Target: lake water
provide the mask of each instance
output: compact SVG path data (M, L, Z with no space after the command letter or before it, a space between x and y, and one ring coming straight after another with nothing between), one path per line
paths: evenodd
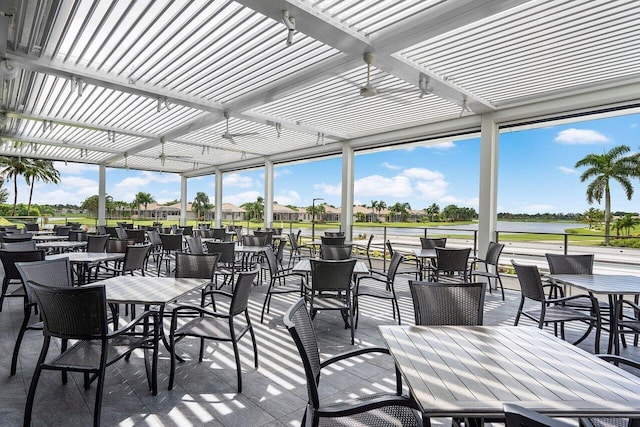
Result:
M575 228L583 228L588 225L581 223L547 222L523 222L497 221L497 230L501 232L520 232L543 233L564 233L566 229ZM418 224L415 228L393 228L393 235L419 235L423 233L417 229L421 228ZM459 230L461 232L478 229L478 223L473 224L452 226L443 226L447 232L454 230ZM354 227L354 233L379 234L382 230L378 227L359 227ZM429 226L430 230L438 227Z

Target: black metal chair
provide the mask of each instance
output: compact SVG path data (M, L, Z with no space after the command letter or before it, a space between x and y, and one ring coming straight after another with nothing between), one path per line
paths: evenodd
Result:
M483 324L483 314L486 283L443 283L423 281L408 281L413 301L415 321L415 325L438 326L474 326Z
M331 237L325 236L321 236L321 245L324 246L331 246L344 245L345 243L345 237L344 235L342 236Z
M230 284L233 292L233 286L235 275L236 264L235 249L235 242L206 242L205 244L207 248L207 253L212 254L219 254L218 263L214 277L214 282L217 289L219 289L226 284ZM218 287L217 282L220 275L223 279L222 283Z
M202 241L200 237L198 236L188 236L190 237L186 237L186 242L190 253L195 254L202 254L204 253Z
M147 238L146 231L142 229L125 229L126 238L128 239L132 239L133 240L135 244L143 244L147 243Z
M505 414L505 427L569 427L573 425L538 413L514 404L508 404L504 403L503 407Z
M4 243L15 243L31 241L33 240L33 234L29 233L16 233L14 234L6 234L2 236L0 236L0 241Z
M275 255L271 247L267 247L264 252L264 256L269 268L269 286L266 293L261 313L261 323L263 323L265 311L269 314L271 300L273 295L277 295L293 293L298 293L302 296L304 289L304 284L305 276L299 273L295 273L290 269L279 269Z
M557 336L557 329L559 325L561 338L565 339L564 323L572 321L578 321L588 324L588 329L574 344L582 342L594 328L596 332L595 341L595 352L598 354L601 329L601 319L597 301L592 295L574 295L569 297L555 298L547 298L539 272L535 265L524 265L516 263L512 260L511 262L515 269L521 289L521 299L514 323L516 327L522 315L536 322L541 330L547 324L553 323L556 327L555 332ZM591 302L591 312L587 313L567 307L566 303L581 299L586 299ZM533 302L537 308L525 310L524 305L527 300Z
M428 238L422 237L421 239L420 237L421 245L422 249L426 249L445 248L446 246L447 238Z
M436 259L431 278L436 282L441 281L468 282L468 264L471 248L456 249L436 247Z
M27 231L31 231L32 232L36 231L40 231L39 224L34 222L25 222L25 224L24 224Z
M487 279L488 284L488 288L491 294L492 285L491 287L491 279L495 280L495 287L500 286L503 301L505 300L504 289L502 281L499 272L498 264L501 253L504 248L504 244L494 243L496 242L490 242L484 259L477 258L471 263L470 272L471 278L476 277L483 277ZM484 265L484 271L476 269L480 265Z
M396 395L390 394L377 394L355 399L351 399L335 404L326 405L321 402L318 385L321 379L322 369L330 366L335 363L354 357L376 353L389 354L389 350L382 347L361 348L340 354L321 362L318 345L312 322L306 307L304 299L300 299L287 311L284 317L284 322L296 346L301 357L307 382L308 403L301 422L301 426L311 426L316 427L322 425L351 426L422 426L422 420L415 402L409 398L401 395L402 388L401 375L396 367Z
M307 298L310 303L310 309L311 317L314 318L317 312L321 310L339 310L345 323L345 328L351 328L351 344L354 345L354 335L355 325L353 320L354 312L352 298L353 283L352 281L353 271L357 260L353 259L339 260L323 260L311 259L311 283L306 285L307 289Z
M43 284L48 286L69 288L73 286L73 271L68 258L60 258L60 259L29 262L19 262L15 264L24 284L30 281ZM10 375L15 375L20 348L24 335L27 330L42 330L43 326L41 321L30 323L32 312L36 313L36 301L28 286L25 286L24 317L16 341L13 352Z
M168 234L160 233L160 239L162 243L162 249L158 261L158 276L160 276L162 262L164 261L166 266L167 274L171 271L170 266L171 260L175 260L175 254L183 251L183 236L180 234Z
M72 226L56 226L58 227L54 227L54 234L57 236L69 236L69 232L72 228Z
M208 281L207 285L202 289L201 302L202 307L206 307L205 292L215 289L214 277L217 264L220 254L203 254L181 253L176 253L176 263L175 278L192 278L203 279ZM212 300L213 305L215 310L215 301Z
M26 240L28 241L14 242L4 242L0 243L0 248L9 251L32 251L37 249L36 242L33 240Z
M44 342L31 382L27 398L24 417L24 426L30 426L35 394L42 370L50 370L80 372L84 373L84 385L87 390L93 381L97 379L96 395L93 426L99 426L106 367L127 356L136 349L141 348L145 350L145 365L148 383L153 395L157 395L157 364L159 329L158 316L157 311L146 311L123 327L115 331L109 331L108 325L106 293L103 285L94 285L72 288L59 288L28 282L38 304L44 324ZM64 340L77 340L70 348L64 349L60 355L47 360L47 355L52 337L60 338ZM152 350L151 363L148 357L148 350ZM142 327L135 331L136 326Z
M336 232L332 232L326 231L325 233L324 231L324 236L327 237L331 238L334 237L345 237L345 232L341 231Z
M411 275L415 277L415 280L418 280L421 276L422 272L419 260L417 258L413 258L408 260L404 258L396 273L396 274L405 275ZM389 239L385 243L387 249L390 256L393 257L396 252L393 248L392 244ZM385 269L376 271L384 273Z
M325 245L323 244L320 249L320 255L321 259L330 260L345 260L351 258L352 250L352 244L330 245Z
M233 294L217 290L206 291L205 296L224 295L231 298L228 312L224 313L208 310L202 307L191 305L181 305L173 309L170 332L171 368L169 382L169 390L173 389L175 375L176 343L186 337L193 337L200 338L199 362L203 361L204 347L204 341L208 339L213 341L232 342L236 363L238 392L242 393L242 370L238 346L238 342L248 331L252 340L254 355L254 367L258 369L258 353L256 341L248 310L248 301L253 281L257 275L257 271L238 273L238 277ZM192 312L194 317L183 325L178 326L178 318L181 318ZM237 323L236 318L244 313L244 322Z
M263 235L259 236L255 235L253 236L249 235L246 235L242 236L242 245L247 246L266 246L267 244L267 236Z
M11 251L2 249L0 252L0 258L4 271L4 276L2 284L2 290L0 296L0 312L2 311L4 299L8 297L14 297L25 298L26 296L21 276L15 264L19 262L28 262L41 261L45 259L45 251L42 249L23 251ZM17 288L10 291L9 285L17 285Z
M297 236L295 233L291 232L289 235L289 243L290 247L289 260L289 266L295 265L296 260L298 261L303 258L302 251L305 250L309 252L304 256L307 257L311 257L312 253L311 248L309 247L299 245L298 238L299 232Z
M372 276L362 276L358 278L353 298L353 308L356 314L356 320L355 327L357 328L359 316L359 299L362 297L372 297L381 299L390 300L392 304L393 318L396 319L396 311L397 313L398 324L401 324L401 318L394 284L396 275L398 268L404 257L400 254L396 252L390 262L389 268L385 274L381 274L371 270Z

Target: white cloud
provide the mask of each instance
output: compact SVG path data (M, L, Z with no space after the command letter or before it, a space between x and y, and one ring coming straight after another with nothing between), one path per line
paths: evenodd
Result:
M445 178L443 174L437 171L433 171L428 169L422 168L411 168L405 169L402 173L403 175L413 179L427 180L428 181L441 179Z
M258 197L263 197L263 193L256 191L248 191L229 196L223 197L223 203L230 203L239 206L243 204L248 202L252 202L256 201Z
M320 191L321 192L325 195L334 196L340 196L342 191L341 187L341 183L336 184L334 185L322 183L318 184L313 184L313 188Z
M409 197L413 191L409 177L399 175L394 177L388 178L377 175L373 175L354 181L354 193L356 197L363 197L365 200L371 197L382 197L405 198Z
M466 206L471 207L478 208L479 204L479 197L463 198L456 197L452 195L448 195L438 199L438 202L443 205L442 207L447 205L452 204L459 206Z
M639 125L636 123L632 123L630 127L633 128L635 128Z
M557 169L566 174L576 174L578 173L575 169L563 166L558 166Z
M419 181L415 183L415 188L421 195L423 197L427 199L433 199L441 197L445 194L448 186L447 182L443 180L434 180L432 181Z
M588 129L582 129L570 128L559 132L555 137L555 141L564 144L598 144L610 142L610 139L604 135L594 130Z
M526 205L522 207L522 212L530 214L553 212L555 209L553 205L541 204L529 204L531 205Z
M301 198L299 194L295 191L285 191L274 197L274 200L278 202L278 204L283 205L296 205L300 202Z
M76 175L82 174L84 172L93 172L97 173L99 169L97 165L74 163L54 162L55 168L59 171L61 175L71 174Z
M225 174L223 180L223 187L229 187L250 188L254 186L254 180L250 177L243 176L239 174L235 173L230 174Z
M424 145L424 148L428 149L443 150L444 150L456 147L453 141L445 141L447 142L443 142L435 144Z
M293 173L290 169L282 168L278 168L274 169L274 178L277 178L281 176L285 176L290 175ZM265 176L263 175L262 175L263 177Z
M401 166L391 164L387 162L384 162L380 165L388 169L394 170L398 170L402 168Z

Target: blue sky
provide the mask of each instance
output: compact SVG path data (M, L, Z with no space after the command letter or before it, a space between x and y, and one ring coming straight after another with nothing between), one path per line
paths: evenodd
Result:
M601 153L616 145L628 144L634 152L640 150L640 114L565 124L541 128L508 132L500 134L498 206L500 212L525 213L548 212L582 212L590 207L585 199L586 184L579 181L580 172L574 169L575 162L589 153ZM421 146L355 155L355 199L357 204L370 204L371 200L384 200L388 205L398 202L409 202L412 208L421 209L432 204L478 207L479 138L459 141L447 141L435 146ZM278 203L309 206L313 197L323 197L328 204L340 206L341 158L332 158L324 160L275 166L275 199ZM160 203L180 198L180 177L173 174L114 169L107 169L107 193L117 200L132 201L138 191L149 192ZM79 204L88 197L98 192L98 166L57 163L63 182L57 186L38 184L34 191L34 203L64 203ZM256 170L224 174L223 201L238 205L255 199L264 193L264 171ZM640 181L635 180L636 195L628 202L617 183L612 186L612 210L640 211ZM214 200L214 176L188 179L188 200L193 200L197 191L204 191ZM18 201L27 203L28 190L23 181L19 179ZM9 181L5 185L12 201L13 185Z

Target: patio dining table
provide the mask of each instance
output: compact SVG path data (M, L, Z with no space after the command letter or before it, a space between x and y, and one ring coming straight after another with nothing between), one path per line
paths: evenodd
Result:
M533 327L476 326L472 327L440 326L394 326L378 326L384 341L424 416L431 417L463 417L499 419L504 417L503 403L513 403L547 415L568 417L591 416L622 417L640 418L640 378L548 333Z
M79 285L84 285L87 281L87 276L90 264L124 259L125 253L93 252L69 252L60 254L47 255L45 259L50 260L64 258L68 258L71 264L75 267Z
M68 251L86 247L88 243L85 241L50 241L46 242L40 242L35 244L38 249L43 249L50 250L54 253L59 253L68 252Z
M420 272L419 275L421 280L423 280L423 272L426 268L425 267L425 262L429 262L433 259L437 259L437 253L435 249L427 249L421 248L419 249L413 249L413 253L415 257L419 259Z
M69 240L69 236L61 236L49 234L46 234L42 235L35 235L33 236L33 240L37 242L45 242L60 241L64 241Z
M617 301L621 299L626 295L633 296L640 296L640 276L628 275L598 274L588 275L553 274L547 276L552 282L563 285L571 286L585 291L592 295L606 295L608 299L610 308L609 326L613 324L614 308ZM612 353L614 341L614 334L609 333L608 353Z

